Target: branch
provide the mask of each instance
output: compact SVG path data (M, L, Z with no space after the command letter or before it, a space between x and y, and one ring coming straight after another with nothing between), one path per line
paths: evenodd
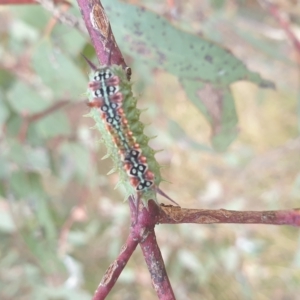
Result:
M113 287L117 280L119 276L123 270L132 254L136 248L138 244L138 241L134 239L132 235L130 234L126 242L121 249L120 253L116 260L110 265L103 277L94 295L93 300L100 300L105 299L105 298L109 293Z
M117 259L110 265L102 279L95 293L93 300L102 300L108 295L138 244L140 244L142 250L149 270L154 288L160 300L174 300L175 298L165 267L164 263L158 244L157 245L154 229L157 222L159 213L159 208L154 201L149 201L147 209L140 204L140 210L137 217L136 214L137 211L132 197L130 197L129 202L132 224L130 228L130 234Z
M83 22L71 14L67 13L68 12L63 12L58 8L54 5L53 1L49 0L34 0L39 3L54 16L58 20L62 23L74 28L78 29L82 33L86 34L86 29Z
M81 13L90 36L98 58L100 64L108 65L112 64L121 65L125 69L127 66L120 50L116 42L111 28L110 23L106 15L103 7L100 0L95 0L77 0L79 6L81 10Z
M173 291L167 274L162 256L158 245L156 239L154 228L144 232L144 240L140 242L140 246L143 252L143 254L151 276L152 284L160 300L174 300L175 296Z
M39 4L34 0L0 0L0 5L23 5L27 4L25 5L32 4Z
M70 101L68 100L60 100L52 105L48 108L41 112L31 115L27 117L28 122L34 122L45 117L46 116L56 111L61 109L63 107L70 103Z
M269 211L236 211L221 209L217 210L199 209L187 209L174 206L169 206L161 205L161 209L158 222L161 224L180 224L184 223L207 224L225 223L244 224L259 224L282 225L300 226L300 209Z
M39 4L38 2L40 1L36 0L0 0L0 5L22 5L35 4ZM54 0L50 2L53 2L56 4L62 3L64 4L71 5L69 1L68 3L68 0ZM47 1L49 2L51 1Z
M287 17L283 15L278 6L278 5L275 4L268 0L259 0L262 6L266 8L270 14L274 17L281 27L285 32L287 36L292 43L297 53L297 56L300 61L300 42L296 35L294 33L292 29L289 21Z
M66 100L62 100L56 103L55 103L51 106L45 110L41 112L28 116L24 116L23 124L22 125L20 129L20 131L18 135L20 141L23 142L25 141L27 133L28 128L31 123L35 122L60 109L70 103L70 101Z
M175 298L169 279L167 274L162 256L158 245L156 239L154 228L158 220L160 209L154 201L148 201L148 209L141 205L139 211L137 221L132 228L132 233L139 242L141 248L143 252L144 257L150 273L153 286L160 300L174 300ZM130 205L131 211L131 215L134 215L135 208Z

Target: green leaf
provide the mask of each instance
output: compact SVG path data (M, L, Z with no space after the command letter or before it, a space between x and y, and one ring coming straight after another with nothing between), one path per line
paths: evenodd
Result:
M181 141L188 143L191 147L197 150L204 151L212 152L213 150L209 147L208 146L197 142L193 139L187 135L187 134L181 126L176 122L172 120L169 120L168 125L169 131L170 133L173 137L176 142Z
M38 147L34 148L29 146L26 149L26 167L32 171L40 172L41 173L50 168L50 164L48 152L44 148L40 147Z
M47 241L40 239L35 235L27 233L23 233L22 236L25 243L28 248L28 249L36 259L38 261L39 265L47 275L55 272L62 271L62 266L56 252L56 246L55 244L51 244Z
M15 19L20 19L25 22L29 25L33 27L35 27L40 30L40 29L45 27L49 21L51 17L50 13L46 11L43 7L39 5L35 5L19 6L15 5L13 9L13 14L18 17Z
M36 203L36 215L39 222L39 223L45 231L45 234L48 241L54 245L56 242L57 236L54 221L50 213L50 208L48 204L48 202L44 197L40 197L35 201Z
M30 114L37 113L45 109L49 106L49 102L44 100L43 98L30 87L18 80L11 88L8 93L8 97L10 105L12 106L14 110L20 114Z
M6 123L6 133L7 137L11 137L15 138L19 134L20 128L22 124L22 118L18 115L15 113L13 113L9 118Z
M51 90L55 99L59 98L64 99L77 100L86 89L87 78L82 73L72 60L58 49L55 51L49 40L43 40L36 48L33 54L32 61L33 67L43 81Z
M89 153L85 147L79 144L73 143L64 143L60 148L60 152L62 160L61 165L61 176L67 181L75 175L82 180L86 180L87 175L90 170L90 157Z
M70 28L65 26L61 24L57 24L54 29L51 36L53 43L53 47L54 47L56 43L60 48L64 50L64 52L76 57L82 52L84 48L87 43L86 36L76 30L70 30Z
M14 81L15 78L10 73L3 69L0 69L0 86L3 90L7 90L11 85ZM1 95L0 99L4 99L5 98Z
M16 229L16 227L13 221L13 219L9 211L8 206L7 204L2 201L0 203L1 207L0 214L0 231L8 233L13 233Z
M8 176L10 172L10 167L8 162L5 156L2 154L0 157L0 179L6 179ZM2 194L0 188L0 195Z
M50 164L49 162L49 158L48 154L44 148L38 147L35 148L28 145L25 148L24 145L20 143L16 140L11 140L13 141L9 141L9 148L8 152L6 156L6 161L10 161L15 165L20 167L20 168L32 171L42 172L48 169ZM0 159L0 166L1 164L1 157ZM1 177L1 170L0 175Z
M267 80L262 79L259 74L249 71L244 64L227 50L207 39L178 29L170 24L166 19L143 8L114 0L105 0L103 4L110 19L116 39L121 45L122 50L150 67L163 69L173 74L179 78L185 91L189 98L204 115L211 125L212 131L212 144L216 150L224 151L235 138L237 134L236 126L238 121L232 96L229 88L230 84L240 80L246 80L257 84L262 87L273 88L274 84ZM219 0L217 3L222 4Z
M227 87L217 87L211 84L194 80L181 80L181 82L186 91L189 98L193 103L203 114L210 123L211 124L212 132L211 137L214 148L219 151L224 151L237 136L237 126L238 120L235 108L235 104L231 93Z
M212 3L213 8L218 9L222 9L224 7L225 3L225 1L223 0L213 0L211 1Z
M44 195L44 190L41 182L41 178L39 174L35 173L26 173L23 171L19 170L12 173L10 180L10 187L16 198L36 198L43 197Z
M128 4L115 0L104 0L103 4L110 19L114 33L118 41L122 43L122 49L132 56L142 60L152 66L167 70L169 72L182 78L199 79L206 81L212 82L217 85L228 85L239 80L246 80L251 81L263 87L274 87L273 83L263 79L256 73L249 71L244 64L227 50L221 47L205 38L186 32L180 30L172 25L164 18L151 12L141 7Z
M0 101L0 127L2 127L4 123L8 120L9 115L9 111L4 101ZM4 99L4 96L1 90L0 91L0 99ZM2 135L0 132L0 136Z
M20 167L24 167L26 164L27 159L26 158L25 149L24 145L20 143L16 140L11 140L9 144L9 152L7 156L7 159L15 164Z
M35 128L38 135L45 139L47 139L55 137L59 135L69 135L71 131L69 122L67 118L66 114L61 111L58 111L45 117L37 121L34 125Z

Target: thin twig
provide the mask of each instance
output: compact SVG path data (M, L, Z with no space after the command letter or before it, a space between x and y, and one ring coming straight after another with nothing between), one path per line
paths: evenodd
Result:
M34 0L0 0L0 5L22 5L35 4L39 4Z
M103 277L94 295L93 300L103 300L109 293L113 287L117 280L127 263L138 244L138 241L134 239L134 237L130 234L126 242L122 247L119 255L115 261L110 265Z
M20 129L20 131L18 135L20 141L23 142L25 141L29 125L33 122L37 121L54 112L60 109L66 105L70 103L70 101L66 100L62 100L57 102L45 110L41 112L28 116L24 116L23 124L22 125Z
M86 211L85 208L85 202L88 197L87 198L88 190L85 186L80 193L79 200L76 206L72 208L68 218L67 219L64 223L60 231L58 243L57 251L62 258L66 255L68 246L68 236L72 227L75 222L81 222L86 221L87 217Z
M79 19L74 16L73 15L66 12L62 12L58 7L57 8L51 0L37 0L35 1L39 3L47 10L56 18L62 23L74 28L78 29L81 33L87 34L87 32L84 23Z
M174 206L166 206L162 205L158 223L163 224L180 224L184 223L205 224L219 224L223 223L248 224L259 224L282 225L300 226L300 209L269 211L236 211L221 209L217 210L199 209L187 209Z
M56 17L53 16L49 21L47 25L46 26L44 33L47 36L49 36L59 21ZM61 4L60 9L61 13L65 13L66 12L72 7L71 3L67 2L66 3L62 3L62 6Z
M300 63L300 41L291 28L291 25L288 19L287 15L283 15L283 12L279 9L278 5L275 4L268 0L259 0L259 3L268 10L269 13L274 17L286 34L289 39L292 43L297 54L298 63Z

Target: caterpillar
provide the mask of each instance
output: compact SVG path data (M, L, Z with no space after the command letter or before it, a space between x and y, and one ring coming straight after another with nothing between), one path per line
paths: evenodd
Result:
M115 166L111 172L118 171L120 175L120 183L123 183L126 193L126 197L134 195L138 205L141 199L146 208L149 200L152 199L157 202L156 194L158 193L178 205L177 203L167 196L164 192L160 190L159 185L162 180L160 170L161 166L157 162L154 156L156 152L147 145L151 137L147 137L144 133L144 126L139 119L141 112L136 106L137 100L133 95L129 81L127 80L128 74L122 67L115 65L96 68L89 60L85 58L94 71L90 77L90 81L88 85L88 95L89 97L88 106L92 108L90 115L96 120L96 126L100 131L102 135L102 139L108 150L106 157L111 156Z

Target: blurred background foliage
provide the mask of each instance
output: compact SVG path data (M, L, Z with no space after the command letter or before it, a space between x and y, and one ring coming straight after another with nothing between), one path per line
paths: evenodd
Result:
M56 23L49 12L37 5L0 6L0 196L0 299L44 299L90 299L108 265L114 260L127 236L129 224L129 211L121 190L112 189L118 181L117 175L106 176L112 165L109 160L100 160L106 150L98 143L99 135L91 128L93 121L83 116L89 112L84 102L89 70L79 53L93 58L93 50L87 37L72 28ZM250 82L242 81L229 85L234 98L232 109L237 111L238 122L235 139L224 152L216 152L212 147L213 129L207 117L188 99L175 74L152 68L159 65L159 61L151 61L151 67L127 53L126 60L133 70L133 80L140 108L148 108L142 119L152 125L147 128L147 133L158 135L151 145L156 149L165 149L156 156L160 163L166 165L162 175L174 184L162 184L163 190L184 207L247 210L286 209L299 206L300 194L300 126L299 57L285 33L267 10L254 0L210 1L137 1L126 1L144 6L165 17L176 27L200 36L204 36L229 49L253 71L276 84L276 90L261 88ZM177 299L297 299L300 291L300 236L296 228L255 225L198 225L183 224L176 226L157 226L157 236ZM141 252L137 249L108 299L156 299ZM299 33L300 1L277 0L277 4L290 18L293 32ZM80 18L78 6L74 3L68 11ZM128 47L118 40L121 49Z

